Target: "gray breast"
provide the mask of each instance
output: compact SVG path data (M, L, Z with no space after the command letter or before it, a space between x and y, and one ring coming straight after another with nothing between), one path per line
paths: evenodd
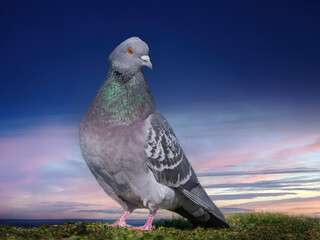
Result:
M146 142L146 132L145 121L139 121L127 126L125 125L113 127L106 127L106 125L94 123L84 119L81 124L80 129L80 143L84 159L95 177L107 193L116 200L113 195L120 196L120 198L125 199L132 202L136 205L140 206L143 201L139 195L141 182L145 182L144 176L148 175L149 169L146 163L146 155L144 149Z

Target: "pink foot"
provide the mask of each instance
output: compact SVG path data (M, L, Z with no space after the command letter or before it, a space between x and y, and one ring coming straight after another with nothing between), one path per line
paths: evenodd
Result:
M110 227L114 227L118 226L123 227L134 227L131 225L126 224L126 222L125 221L128 216L131 212L127 211L125 211L117 222L113 224L109 224L106 226Z
M150 212L149 215L149 217L145 225L144 226L134 227L135 230L143 230L148 231L155 228L156 227L152 225L153 220L155 215L155 212L153 213Z
M134 227L131 225L125 223L127 222L123 222L119 223L119 221L113 224L109 224L106 226L110 227L114 227L118 226L123 227Z

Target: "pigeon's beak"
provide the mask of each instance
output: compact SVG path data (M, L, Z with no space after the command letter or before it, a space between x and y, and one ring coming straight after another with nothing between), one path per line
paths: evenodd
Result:
M152 64L148 55L144 55L139 58L141 58L143 62L143 66L146 66L150 68L151 70L152 68Z

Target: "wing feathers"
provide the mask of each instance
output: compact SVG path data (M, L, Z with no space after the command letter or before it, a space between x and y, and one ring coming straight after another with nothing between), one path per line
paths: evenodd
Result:
M229 227L220 211L208 196L200 184L190 164L182 150L180 145L174 133L166 119L157 111L149 117L150 124L147 130L148 137L147 140L147 145L145 149L147 157L147 163L158 182L167 186L176 188L178 190L194 203L201 207L203 210L208 211L202 217L209 213L211 217L209 221L201 223L201 219L194 216L190 211L189 207L186 209L181 208L175 211L186 217L186 216L194 222L206 226L218 226Z
M150 125L148 131L148 141L146 149L147 159L148 165L153 172L157 181L168 186L173 187L178 187L182 185L187 182L190 178L192 174L191 167L183 152L177 139L173 131L166 120L162 116L160 113L157 112L150 117Z

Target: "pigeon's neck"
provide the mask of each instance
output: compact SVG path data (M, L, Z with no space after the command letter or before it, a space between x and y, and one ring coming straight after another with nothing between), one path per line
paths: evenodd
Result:
M111 66L107 79L100 88L88 111L87 116L91 120L95 122L113 125L126 125L147 118L154 110L154 101L145 78L141 70L132 76L126 76L118 72Z

